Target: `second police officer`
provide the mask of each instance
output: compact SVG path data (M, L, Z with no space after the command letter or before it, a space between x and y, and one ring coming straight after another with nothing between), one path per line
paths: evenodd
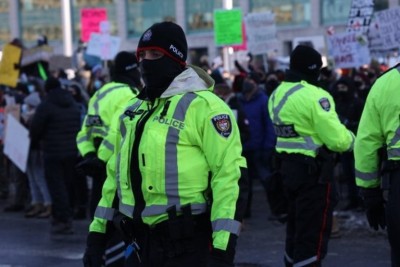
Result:
M78 134L76 140L79 151L84 159L76 166L79 172L92 177L92 186L90 204L90 215L92 219L101 196L101 192L106 177L106 164L114 148L112 141L107 139L114 116L121 108L125 107L128 101L136 96L141 88L140 74L137 59L135 54L127 51L121 51L115 57L111 70L111 81L107 83L97 90L91 98L88 104L88 111L83 122L81 129ZM122 266L124 257L118 254L124 249L124 245L118 233L113 233L109 239L108 248L107 252L105 256L107 260L107 266Z
M242 149L238 127L231 110L221 99L212 92L214 83L210 76L200 68L186 65L187 49L186 37L181 27L170 21L155 24L144 32L139 41L137 54L145 87L135 100L131 101L124 113L119 118L114 141L115 150L107 166L108 176L103 188L103 194L90 227L84 259L86 266L99 267L110 228L109 224L111 220L124 232L126 240L131 244L126 252L135 254L135 266L185 266L213 267L233 266L236 242L241 226L246 197L241 189L246 171L246 161L241 155ZM117 209L121 216L114 216Z
M360 188L360 193L363 199L367 217L370 226L376 230L387 227L388 238L391 248L392 267L400 267L400 96L399 92L400 84L400 63L381 75L373 85L368 95L359 126L354 150L355 154L356 179L356 183ZM387 194L387 198L383 196Z
M286 232L285 255L284 260L286 266L320 266L322 260L327 252L327 247L332 221L332 213L335 202L335 192L332 186L333 172L333 160L330 151L343 152L352 150L355 136L339 120L332 97L324 90L318 87L318 79L322 62L321 55L311 47L299 44L291 53L289 70L285 73L285 79L269 98L269 111L277 136L276 150L280 163L284 191L288 201L288 218Z

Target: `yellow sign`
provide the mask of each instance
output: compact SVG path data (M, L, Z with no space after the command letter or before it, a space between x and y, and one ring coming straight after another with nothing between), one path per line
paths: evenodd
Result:
M16 66L20 64L21 54L22 53L21 48L18 47L10 44L6 44L3 48L3 54L2 59L0 63L0 84L12 87L16 87L18 81L19 75L19 70Z

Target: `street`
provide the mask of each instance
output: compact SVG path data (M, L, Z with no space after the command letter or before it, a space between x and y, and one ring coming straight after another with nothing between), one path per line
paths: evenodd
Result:
M85 246L85 242L89 220L78 221L74 222L75 233L70 236L63 236L51 237L49 233L50 229L50 223L48 219L25 219L22 212L14 213L4 213L3 209L5 205L4 200L0 205L0 267L41 267L45 266L58 267L75 267L82 266L81 260ZM341 238L330 239L329 252L323 263L324 267L340 267L344 266L359 267L390 267L389 245L384 231L375 232L369 229L363 212L339 212L339 219L341 230ZM252 217L244 221L244 229L239 238L235 262L237 267L276 267L283 266L284 230L285 226L277 222L268 221L268 210L261 186L256 185L254 196Z

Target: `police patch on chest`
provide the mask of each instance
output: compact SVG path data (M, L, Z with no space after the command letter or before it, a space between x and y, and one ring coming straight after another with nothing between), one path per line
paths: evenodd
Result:
M321 98L319 101L319 103L323 110L324 109L325 111L329 111L331 107L331 105L328 99L329 98Z
M212 118L211 121L217 133L223 137L228 138L230 135L232 131L232 125L231 120L229 115L225 114L219 114L221 115L217 115Z

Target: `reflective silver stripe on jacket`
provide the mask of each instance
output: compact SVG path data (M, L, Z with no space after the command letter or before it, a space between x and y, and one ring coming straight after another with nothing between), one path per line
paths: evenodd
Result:
M169 206L176 205L180 204L179 190L178 167L178 159L177 146L179 139L179 130L174 127L169 127L166 139L165 158L165 185L166 195L168 199L167 202ZM187 111L192 101L198 96L194 93L188 93L181 97L174 111L173 118L175 120L184 122Z
M102 143L105 147L106 148L110 151L113 152L114 150L114 145L107 140L105 139L103 139Z
M149 216L153 216L162 214L172 205L153 205L145 208L142 213L142 216L146 217ZM205 203L202 203L198 204L191 204L192 214L200 214L205 213L207 209L207 205ZM120 202L119 205L119 211L124 214L128 215L132 215L134 210L134 206L130 205ZM181 205L176 205L177 210L179 211L181 207Z
M387 152L388 158L388 159L392 159L396 157L396 158L399 157L400 157L400 148L389 148Z
M391 141L388 145L387 152L388 159L391 159L396 157L400 157L400 148L393 148L393 146L397 144L400 140L400 127L396 129L395 134Z
M295 142L290 140L289 138L284 140L280 139L279 138L276 144L276 148L293 149L300 149L310 151L317 151L317 149L321 146L319 145L314 143L314 142L311 137L307 136L305 137L303 137L304 142Z
M214 221L212 221L212 227L214 232L222 230L224 230L233 234L238 235L239 235L241 226L241 223L235 220L231 219L218 219Z
M100 206L97 206L94 216L96 217L110 221L112 221L115 213L115 209L113 208L104 207Z
M312 256L314 257L311 257L307 259L293 264L293 267L302 267L314 262L316 262L318 258L317 256Z
M314 143L313 139L309 136L304 136L306 137L302 137L303 142L295 142L289 138L284 139L279 137L276 144L276 149L299 149L316 152L320 145ZM273 118L272 120L274 124L283 124L282 120L280 119L279 114L285 104L290 96L305 86L298 84L293 87L287 91L277 106L274 105L275 97L275 90L272 96L273 110Z
M145 207L142 213L142 216L150 216L159 215L165 213L167 208L171 206L176 205L178 211L180 206L178 171L177 146L179 139L179 130L173 127L169 127L166 138L165 159L165 185L167 200L167 205L154 205ZM198 96L194 93L188 93L181 97L175 108L173 116L173 120L184 121L188 109L193 100ZM206 212L206 203L196 204L191 203L192 211L193 214L198 214ZM133 214L134 207L132 206L120 203L120 209L123 209L125 214ZM122 143L126 140L125 136L126 132L125 126L121 122L121 133L123 137ZM121 198L120 178L120 174L118 171L117 174L118 194ZM117 155L117 166L119 166L121 154Z
M284 96L275 108L275 105L273 105L273 122L276 124L282 124L282 122L279 116L279 114L282 108L287 101L287 100L289 97L291 95L296 92L302 88L303 88L303 85L299 84L297 84L297 85L287 91ZM276 102L275 101L275 92L272 96L272 103Z
M116 157L116 168L115 172L117 187L117 193L120 200L122 198L121 194L120 179L120 175L119 168L121 160L121 153L118 153ZM123 122L123 121L127 116L125 111L124 113L120 115L119 119L120 123L120 131L122 139L121 142L120 146L122 146L122 145L126 139L126 128ZM140 107L143 102L138 100L133 105L128 108L129 111L134 112L135 112L136 109ZM133 214L133 208L131 213L124 213L127 214ZM123 205L122 208L124 208Z
M357 177L363 180L373 180L378 179L378 173L377 171L368 173L366 172L362 172L356 169L355 172L356 177Z

